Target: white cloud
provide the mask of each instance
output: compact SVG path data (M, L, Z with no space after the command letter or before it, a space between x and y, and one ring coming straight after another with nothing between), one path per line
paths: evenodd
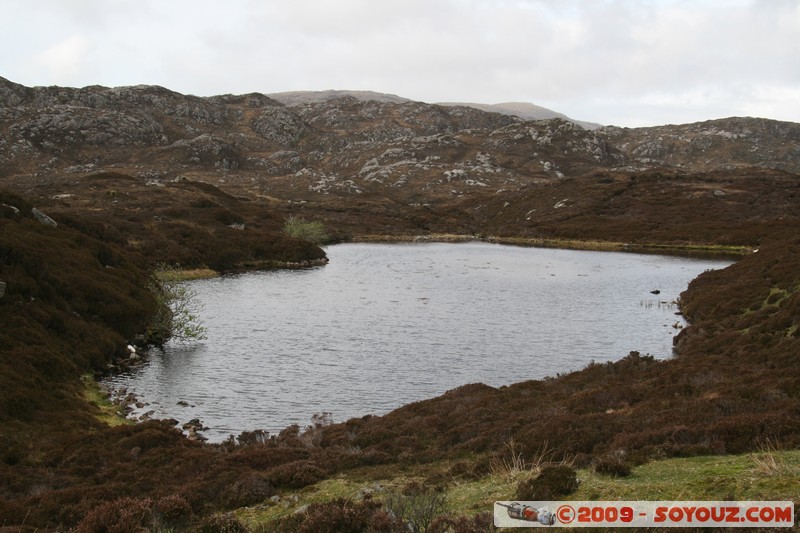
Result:
M391 92L423 101L530 101L582 119L626 125L650 124L709 118L758 111L772 118L800 121L796 96L800 81L800 0L380 0L231 0L223 4L209 0L36 0L6 0L4 19L12 21L0 38L2 49L16 51L0 59L0 75L27 85L51 83L67 85L156 83L183 92L201 95L310 89L349 88Z
M758 117L774 117L795 122L800 122L800 86L757 85L750 97L742 100L740 109L742 115Z
M81 80L81 71L85 68L86 56L90 46L90 40L82 35L73 35L49 47L40 53L35 55L31 66L34 72L41 72L47 83L55 83L70 84L74 80Z

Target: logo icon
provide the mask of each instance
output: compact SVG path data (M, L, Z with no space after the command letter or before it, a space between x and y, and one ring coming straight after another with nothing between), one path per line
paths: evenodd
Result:
M563 524L569 524L573 522L575 518L576 513L573 507L569 505L562 505L557 509L556 516L559 522Z
M500 506L506 508L509 517L517 520L521 520L529 522L537 522L543 525L551 526L555 524L556 520L556 515L544 507L537 509L528 505L523 505L517 502L506 504L499 502L495 502Z

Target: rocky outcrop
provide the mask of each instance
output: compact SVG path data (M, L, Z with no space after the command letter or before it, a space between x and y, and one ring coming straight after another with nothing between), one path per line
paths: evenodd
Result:
M99 110L68 105L58 105L44 108L28 119L24 119L10 127L10 132L13 136L30 142L38 148L49 151L58 152L85 145L111 147L136 145L145 146L153 146L163 144L166 140L161 124L151 116L145 115L138 116L105 109Z
M0 175L16 177L25 191L41 182L61 182L66 175L122 169L135 176L150 179L176 178L190 172L193 179L224 186L226 190L250 198L264 197L292 203L368 196L403 205L418 205L505 191L521 191L530 186L598 172L665 172L691 173L754 168L800 173L800 124L750 118L733 118L683 125L633 129L613 127L589 129L562 117L527 121L512 113L478 109L473 105L433 105L370 92L344 92L225 95L206 98L180 94L158 86L61 88L57 87L25 87L0 78ZM523 108L508 103L509 110Z
M800 124L763 119L735 117L689 124L630 129L607 126L598 132L606 141L620 151L627 158L629 167L639 169L660 166L692 171L741 168L749 166L782 170L794 173L800 173Z
M307 127L300 117L291 112L283 106L265 106L259 115L251 120L251 128L259 135L265 139L273 141L285 146L292 146L297 143L307 130Z

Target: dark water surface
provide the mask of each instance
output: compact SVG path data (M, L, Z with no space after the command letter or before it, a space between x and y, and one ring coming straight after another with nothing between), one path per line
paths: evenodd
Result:
M307 270L262 272L191 282L204 306L202 321L208 329L208 340L192 345L170 344L164 353L154 350L146 366L108 380L115 387L126 387L149 405L135 414L152 410L157 418L200 419L211 428L204 434L215 442L246 430L265 429L273 433L295 422L305 427L315 413L330 412L336 422L368 414L381 414L407 403L432 397L463 384L478 382L499 386L581 369L591 361L618 360L634 349L663 359L670 356L677 321L675 299L700 272L729 265L729 260L514 247L479 243L460 244L345 244L328 247L329 265Z

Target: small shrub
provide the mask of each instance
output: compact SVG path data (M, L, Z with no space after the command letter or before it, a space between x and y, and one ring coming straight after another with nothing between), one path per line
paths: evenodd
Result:
M248 533L248 529L237 519L233 513L219 514L205 518L197 529L197 533Z
M333 419L330 412L323 412L321 413L317 413L312 416L312 424L306 427L306 428L298 437L304 446L308 448L312 448L319 447L322 443L324 436L324 428L333 424Z
M451 479L476 480L486 476L489 472L489 468L485 462L475 462L459 461L455 463L447 470L446 475Z
M306 460L301 460L282 465L275 468L269 473L269 479L274 485L289 488L301 488L318 482L325 478L325 472L316 464L312 461Z
M173 266L159 265L154 272L148 287L156 299L158 311L153 318L148 333L148 338L157 345L164 345L170 338L182 341L198 341L206 338L206 329L201 323L198 315L202 308L192 287L182 280L178 268Z
M771 476L783 475L792 469L787 466L781 457L775 453L782 448L771 439L767 438L767 440L759 441L757 445L758 451L748 455L750 459L755 465L755 470L762 475Z
M631 473L631 467L624 458L616 454L596 458L593 467L598 474L614 477L628 477Z
M272 487L269 481L260 475L254 474L245 477L237 481L227 488L223 496L223 500L226 506L230 508L236 508L251 505L262 502L274 494Z
M139 448L141 452L159 447L167 447L180 441L180 434L171 427L158 427L159 422L156 422L148 425L143 424L132 427L130 435L120 439L117 445L118 449L123 450L130 450L134 448Z
M308 221L300 217L290 216L287 220L284 227L284 231L287 235L309 241L316 244L322 244L329 242L330 238L327 234L323 225L321 222L316 222Z
M78 525L76 531L80 533L91 533L102 531L112 533L136 533L149 527L152 523L151 500L147 499L122 498L96 506Z
M154 521L162 528L179 528L187 525L192 515L192 509L189 503L183 497L176 495L172 495L161 498L154 503L152 510Z
M361 462L366 465L374 465L385 464L391 462L393 458L390 454L373 448L364 450L360 457Z
M544 467L538 475L522 481L518 485L515 499L526 501L540 501L557 500L564 496L569 495L577 489L578 485L577 475L574 469L565 465L553 465Z
M537 474L544 468L548 466L559 465L571 466L575 458L565 455L558 461L555 450L551 448L546 440L530 452L531 460L527 461L524 457L522 447L512 439L504 445L506 451L493 455L489 464L490 471L494 475L508 478L512 480L517 478L519 474L526 472Z
M411 530L416 533L423 533L427 531L433 520L444 512L446 497L444 493L435 489L425 488L417 484L412 483L401 492L391 492L386 495L385 505L390 514L408 524Z
M495 454L491 459L490 466L491 473L496 476L507 478L513 478L518 474L526 470L526 464L523 458L522 452L518 448L513 439L504 445L506 451Z
M258 429L253 431L245 431L235 438L239 446L247 446L264 445L269 442L270 436L268 431Z

